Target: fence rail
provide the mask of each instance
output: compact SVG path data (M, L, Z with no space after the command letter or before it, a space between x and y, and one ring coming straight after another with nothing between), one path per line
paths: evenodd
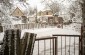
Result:
M57 40L59 44L58 45L58 54L56 55L81 55L81 40L80 35L58 35L54 34L56 35L52 35L58 37L57 39L59 40ZM60 49L59 50L59 48L60 48Z
M25 29L29 29L40 28L53 27L55 25L51 25L46 23L30 23L26 24L21 24L9 25L10 24L6 25L3 25L3 29L4 31L8 29L18 29L22 30ZM56 25L56 27L57 27L57 26Z
M38 38L36 39L35 44L34 51L33 55L77 55L81 55L81 43L80 38L81 40L80 35L55 35L57 34L53 35L53 37L46 37L42 38L44 37ZM35 53L36 53L37 54L35 54Z
M34 53L33 55L57 55L57 37L46 37L44 38L37 38L35 42ZM48 43L47 44L47 42L48 42ZM36 53L36 51L37 51L37 52Z
M81 55L81 46L82 44L80 35L59 35L55 34L51 37L47 36L47 37L36 38L37 39L34 38L32 39L35 39L35 44L33 43L33 47L31 47L33 51L33 55ZM18 31L14 32L15 31L9 31L8 33L8 30L5 34L6 39L5 37L4 39L4 43L2 44L6 44L3 46L8 45L5 47L8 47L9 45L9 48L8 52L11 53L10 49L12 49L14 51L13 54L15 51L15 54L18 50L17 51L19 45L18 45L17 41L18 43L18 38L16 41L16 37L18 37L16 36L21 37L19 36L18 35L20 35ZM29 51L29 48L27 48L31 45L27 46L29 45L26 45L27 47L26 46L26 51L28 51L26 54L28 54ZM16 48L14 49L10 48L13 47L15 47L13 46L17 47L17 50ZM30 40L29 43L27 44L30 44L31 43L32 45L32 41ZM31 35L30 37L31 40L32 37ZM23 42L21 46L25 43ZM12 39L12 35L14 38ZM28 37L28 35L25 36ZM12 42L11 42L12 40L14 42ZM25 41L24 38L23 40ZM15 35L17 34L17 36ZM7 39L8 37L9 39ZM10 40L11 40L10 42L9 40ZM7 42L8 40L9 42ZM12 44L14 43L14 45ZM34 47L34 51L33 49ZM27 40L26 41L27 43ZM17 46L16 44L17 43ZM22 51L23 53L23 50ZM11 45L11 47L10 46Z

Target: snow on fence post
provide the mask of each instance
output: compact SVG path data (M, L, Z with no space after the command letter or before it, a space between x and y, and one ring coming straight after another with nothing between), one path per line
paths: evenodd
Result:
M27 33L27 31L24 35L23 39L21 41L21 55L32 55L33 54L33 50L36 37L36 34L32 33Z

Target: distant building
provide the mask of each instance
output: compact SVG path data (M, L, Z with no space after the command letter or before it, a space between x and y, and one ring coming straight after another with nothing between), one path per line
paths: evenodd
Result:
M46 11L42 11L38 12L39 19L38 17L39 22L40 22L44 23L42 22L47 23L51 25L53 25L51 24L62 26L63 24L63 20L64 22L63 18L58 16L58 14L54 15L53 14L51 10L44 10Z
M22 19L22 23L27 23L27 22L26 19L27 21L27 16L25 16L24 12L21 10L19 10L21 9L17 7L13 12L11 15L18 18Z
M38 12L38 16L48 15L52 15L53 14L51 10L44 10L46 11L42 11Z
M11 15L17 17L25 16L24 15L24 13L17 7L13 12Z

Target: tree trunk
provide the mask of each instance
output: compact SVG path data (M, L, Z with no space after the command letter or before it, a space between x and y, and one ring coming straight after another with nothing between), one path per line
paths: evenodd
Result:
M81 35L82 39L82 45L81 49L82 55L85 55L85 0L83 0L83 3L81 4L82 8L82 21L83 21L82 25L82 29L81 33L82 37Z

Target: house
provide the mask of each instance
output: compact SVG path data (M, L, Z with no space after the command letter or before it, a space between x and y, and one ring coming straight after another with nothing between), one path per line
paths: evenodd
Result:
M52 15L53 14L51 10L47 10L43 11L42 15Z
M50 23L48 24L52 23L51 24L53 23L53 19L52 12L51 10L42 10L44 11L39 11L38 14L38 18L39 16L38 21L44 23Z
M24 16L24 13L17 7L13 12L11 15L16 17L20 17Z
M38 16L50 15L52 15L53 14L51 10L43 10L45 11L40 11L38 12Z
M38 15L40 20L38 21L45 21L45 19L47 23L50 24L62 24L63 22L63 18L58 16L58 14L53 15L52 11L50 10L46 10L38 12Z
M54 18L55 25L56 24L62 24L64 20L62 19L64 18L57 16L59 15L55 15Z
M22 23L26 23L27 16L26 18L25 14L21 11L23 10L19 10L21 9L17 7L13 12L11 15L15 17L20 18L22 21Z
M28 3L24 2L22 2L26 0L21 0L21 2L17 2L13 4L13 6L10 11L12 17L18 18L22 20L22 23L28 23L26 21L30 11L29 12L30 7Z

